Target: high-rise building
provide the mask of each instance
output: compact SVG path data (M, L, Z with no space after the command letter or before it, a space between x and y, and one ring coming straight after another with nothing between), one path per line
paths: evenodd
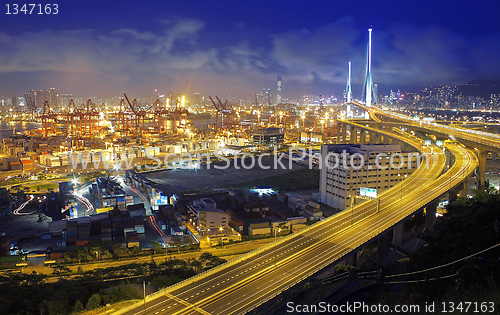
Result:
M200 93L193 93L193 98L192 103L198 105L202 104L202 101Z
M373 88L374 102L377 103L378 103L378 84L374 84Z
M55 88L51 88L47 91L48 93L48 99L50 107L54 110L58 109L59 102L58 101L58 96L57 91Z
M26 104L25 97L21 96L22 97L18 97L18 105L22 107L26 106Z
M18 105L18 99L17 97L13 97L11 99L11 103L14 110Z
M35 108L42 108L44 103L45 98L44 91L40 90L39 90L35 92Z
M73 95L72 94L64 93L60 93L62 94L58 94L59 103L62 109L66 109L69 107L70 101L73 97Z
M403 180L416 169L418 161L417 154L402 154L399 144L377 144L373 145L353 144L343 145L321 145L321 160L323 164L320 173L320 201L332 207L344 210L364 200L355 200L361 193L361 188L373 189L379 194ZM425 159L419 163L426 163Z
M277 91L276 104L280 104L282 100L281 89L282 82L281 81L281 77L279 74L277 77Z
M260 105L267 105L271 104L272 100L271 97L271 90L269 89L263 89L261 90L260 99Z

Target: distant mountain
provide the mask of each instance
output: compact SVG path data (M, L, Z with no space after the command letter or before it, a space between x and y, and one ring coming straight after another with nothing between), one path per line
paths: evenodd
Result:
M461 93L465 96L479 96L486 99L490 98L491 94L495 94L500 95L500 80L494 80L480 79L478 80L473 80L461 85L457 85L458 89L458 93L457 94Z

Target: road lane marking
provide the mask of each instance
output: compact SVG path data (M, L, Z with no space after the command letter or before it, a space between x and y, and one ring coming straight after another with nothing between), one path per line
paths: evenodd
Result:
M190 309L192 308L198 312L205 315L211 314L206 311L195 305L189 303L173 295L168 293L164 293L164 295L171 299L176 301L190 308Z

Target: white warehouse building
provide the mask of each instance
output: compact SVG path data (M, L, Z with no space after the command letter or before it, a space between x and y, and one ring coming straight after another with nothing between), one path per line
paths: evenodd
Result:
M427 163L426 158L421 156L416 152L401 152L400 145L394 144L378 144L374 145L354 144L347 144L343 145L322 145L321 152L322 167L320 173L320 202L341 210L347 209L363 200L355 197L360 195L361 188L368 188L377 195L397 184L408 176L418 167L418 163Z

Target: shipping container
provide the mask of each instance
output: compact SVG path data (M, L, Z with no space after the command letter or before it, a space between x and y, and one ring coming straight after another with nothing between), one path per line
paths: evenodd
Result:
M286 216L282 214L279 212L275 212L274 215L275 217L281 220L286 220Z
M259 235L267 235L271 233L271 231L270 227L253 228L249 227L248 229L248 233L250 236Z
M88 244L88 239L78 239L76 242L76 246L87 246Z
M99 214L102 213L106 213L113 210L115 208L113 207L102 207L100 208L96 208L96 212Z

